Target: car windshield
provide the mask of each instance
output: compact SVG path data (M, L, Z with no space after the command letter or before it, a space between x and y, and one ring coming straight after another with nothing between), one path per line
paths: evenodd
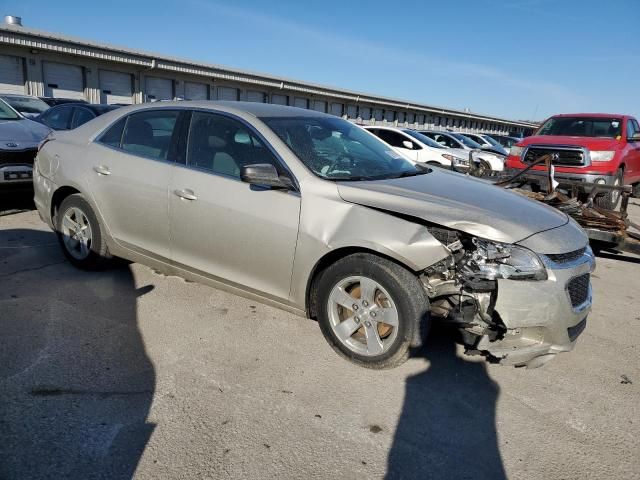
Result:
M537 133L537 135L550 135L567 136L590 137L598 137L615 138L621 135L622 121L620 118L609 118L599 117L595 118L583 117L556 117L547 120Z
M452 132L448 132L449 134L458 140L466 146L473 149L477 149L481 148L481 145L467 137L461 134L456 133Z
M493 146L496 147L502 148L502 145L497 141L495 139L488 135L486 135L482 137L484 139Z
M302 117L274 117L262 119L307 167L319 177L330 180L374 180L417 175L429 172L430 170L414 165L381 141L361 128L343 119L320 116L316 117L306 116Z
M16 120L20 118L21 118L9 105L0 99L0 120Z
M410 129L404 129L403 132L409 135L418 140L429 147L441 149L445 149L447 147L444 147L425 135Z
M39 114L47 110L49 107L45 102L38 98L25 96L11 95L5 95L1 97L16 110L21 113L35 114Z

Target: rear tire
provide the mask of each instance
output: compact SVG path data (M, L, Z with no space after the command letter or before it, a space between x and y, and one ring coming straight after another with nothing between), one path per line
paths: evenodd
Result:
M601 208L609 210L615 210L620 200L621 195L621 191L610 191L606 193L606 194L594 197L594 201L595 205ZM614 181L614 185L621 186L623 185L624 173L622 169L619 169L616 174Z
M406 362L413 339L424 337L429 326L429 302L423 287L416 275L390 260L367 253L356 253L343 258L324 270L317 279L316 300L319 326L327 341L338 354L358 365L375 369L392 368Z
M91 207L81 194L73 194L64 199L58 209L55 220L56 230L63 252L71 264L81 269L90 270L99 270L105 268L111 260L103 235L103 229Z

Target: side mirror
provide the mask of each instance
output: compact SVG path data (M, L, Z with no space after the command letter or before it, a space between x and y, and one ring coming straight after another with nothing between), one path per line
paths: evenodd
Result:
M640 141L640 132L635 132L632 136L628 138L628 141L635 142Z
M413 144L412 142L408 140L404 140L402 143L402 146L407 149L412 150L413 150Z
M275 167L271 164L254 164L250 165L246 165L241 167L240 177L243 182L254 185L285 189L291 189L293 185L290 179L284 177L280 177Z

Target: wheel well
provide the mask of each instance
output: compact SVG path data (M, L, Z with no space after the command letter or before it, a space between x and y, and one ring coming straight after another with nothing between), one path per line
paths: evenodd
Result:
M397 264L405 268L409 268L397 260L389 256L376 251L362 247L343 247L329 252L318 261L312 270L307 284L305 301L306 305L307 316L313 319L317 319L317 305L315 304L317 281L323 271L331 265L345 257L357 253L366 253L384 258Z
M55 216L59 207L64 200L64 199L73 194L80 193L77 189L67 186L63 186L54 192L51 203L51 213L50 211L52 221L55 223Z

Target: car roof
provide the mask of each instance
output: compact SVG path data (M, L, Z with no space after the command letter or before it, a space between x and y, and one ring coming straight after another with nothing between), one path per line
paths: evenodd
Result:
M576 113L572 114L566 113L564 114L560 114L554 115L550 118L559 117L577 117L598 118L602 118L623 117L629 117L630 115L621 114L597 113Z
M371 125L366 125L362 128L369 129L381 129L397 131L404 131L408 129L397 127L391 126Z
M29 98L34 98L39 99L39 97L31 95L22 94L8 93L0 93L0 97L6 97Z

